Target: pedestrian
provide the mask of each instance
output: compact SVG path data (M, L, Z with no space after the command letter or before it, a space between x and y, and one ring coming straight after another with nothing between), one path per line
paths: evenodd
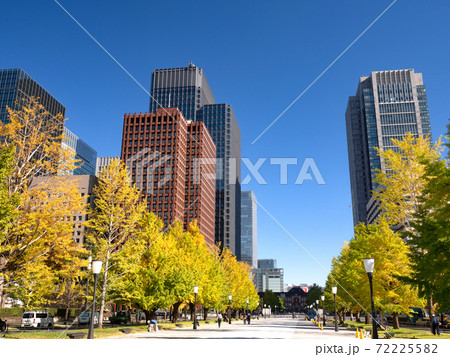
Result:
M440 329L439 327L440 323L439 319L434 315L436 314L432 314L432 320L431 318L432 327L432 331L435 336L437 332L437 335L440 336Z
M247 318L247 323L250 324L251 317L251 313L249 312L248 311Z
M218 320L217 318L218 323L218 327L220 328L222 320L223 317L221 313L218 314Z

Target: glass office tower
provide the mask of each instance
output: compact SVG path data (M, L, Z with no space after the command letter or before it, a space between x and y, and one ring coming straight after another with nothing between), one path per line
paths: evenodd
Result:
M65 107L51 95L31 77L20 68L15 68L11 69L0 69L0 120L4 122L8 122L7 106L14 110L20 110L22 107L21 99L32 97L39 98L39 101L52 116L55 116L61 112L63 118L65 114ZM63 125L63 121L61 121L61 125Z
M94 175L95 177L96 172L97 156L97 152L72 132L65 127L64 130L64 136L65 140L62 145L68 147L75 152L76 156L75 157L77 161L76 164L79 165L81 161L82 165L71 172L70 175Z
M257 207L256 198L253 191L242 191L241 194L241 260L246 263L255 268L257 267Z
M204 122L216 146L216 199L215 222L215 241L223 247L228 247L239 260L241 255L240 222L240 210L241 190L240 186L241 172L240 168L241 150L240 130L231 105L225 104L216 104L205 74L202 69L190 63L188 67L164 69L157 69L152 73L150 111L155 113L158 108L175 107L179 108L187 120Z
M410 132L415 136L429 136L431 141L431 131L426 92L421 73L415 73L413 68L406 70L398 70L371 72L370 76L360 78L356 95L349 98L346 114L346 124L352 199L353 217L355 227L359 222L372 223L379 211L377 203L371 200L371 192L377 188L374 180L377 168L385 173L384 163L379 160L376 148L383 150L388 149L396 149L393 145L391 139L401 139L406 133Z

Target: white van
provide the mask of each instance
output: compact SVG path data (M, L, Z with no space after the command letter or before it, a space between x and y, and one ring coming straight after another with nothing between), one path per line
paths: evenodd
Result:
M85 311L79 316L78 321L79 324L86 324L90 323L91 312L89 311ZM99 316L99 312L95 312L94 317L94 324L98 324Z
M53 317L47 312L45 311L27 311L23 313L22 317L21 326L22 328L27 327L32 327L36 328L40 327L44 328L53 327L54 325Z

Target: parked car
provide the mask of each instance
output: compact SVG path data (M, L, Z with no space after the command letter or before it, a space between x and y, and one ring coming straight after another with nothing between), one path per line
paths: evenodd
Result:
M34 328L48 328L54 326L54 321L52 316L48 312L44 311L25 311L22 316L21 327L23 328L27 327Z
M79 324L86 324L90 323L91 313L90 311L85 311L79 316L78 321ZM99 312L95 312L94 317L94 324L98 324L99 320Z
M109 320L111 324L117 324L126 323L129 321L128 314L126 311L116 311L113 316L109 317Z

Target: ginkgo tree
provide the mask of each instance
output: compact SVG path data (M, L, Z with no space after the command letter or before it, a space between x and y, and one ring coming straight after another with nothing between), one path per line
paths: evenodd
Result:
M140 199L140 191L131 183L131 179L127 170L123 163L118 160L114 160L99 173L98 184L93 188L94 206L89 212L89 220L85 224L88 229L87 242L92 251L94 258L103 262L100 278L100 316L103 316L107 299L107 294L112 282L117 278L116 274L122 273L110 274L111 269L118 263L114 259L127 243L129 239L133 237L138 228L138 224L145 210L145 206ZM103 319L99 320L99 328L103 327Z
M2 165L1 184L1 201L8 203L1 208L5 216L0 219L1 230L0 235L0 294L4 297L6 293L23 301L27 307L39 306L47 301L47 296L61 288L57 283L65 277L66 270L60 268L68 264L78 264L72 258L83 254L84 250L73 243L71 225L67 218L84 210L84 203L78 192L76 183L55 174L67 172L75 168L75 159L73 153L61 146L63 138L62 129L64 119L60 116L54 117L49 114L36 98L22 99L22 110L8 110L8 121L0 123L0 136L2 155L5 159Z

